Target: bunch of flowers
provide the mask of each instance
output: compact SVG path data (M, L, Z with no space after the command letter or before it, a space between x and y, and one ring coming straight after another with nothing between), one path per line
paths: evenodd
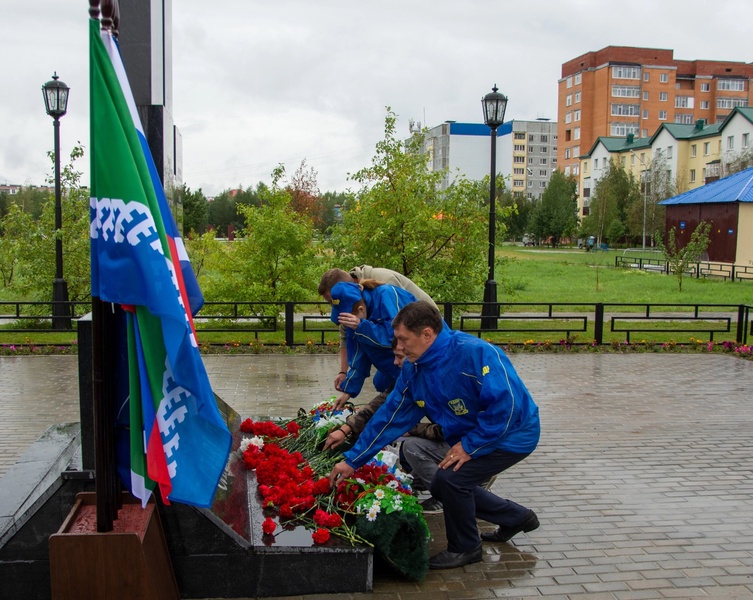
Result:
M340 452L321 452L321 443L331 430L344 422L352 410L336 411L331 400L317 405L308 411L301 409L296 419L286 423L244 421L240 430L254 436L241 441L242 462L245 468L255 470L259 494L265 511L274 510L278 521L267 515L261 527L268 544L279 529L295 521L312 530L312 538L315 544L325 544L334 534L353 543L366 543L373 546L389 563L406 576L419 580L423 578L428 567L428 543L430 535L418 501L411 493L411 478L399 469L396 454L386 449L379 453L374 460L355 471L353 475L331 489L328 477L333 465L344 458Z

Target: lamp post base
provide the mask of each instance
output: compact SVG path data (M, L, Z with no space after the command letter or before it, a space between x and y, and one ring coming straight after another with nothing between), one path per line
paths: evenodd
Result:
M497 321L499 314L499 307L497 303L497 286L496 281L491 279L486 281L484 291L484 303L481 314L481 330L493 330L497 328Z
M52 320L53 330L68 330L72 329L71 315L68 304L69 299L66 279L59 278L53 279L53 293Z

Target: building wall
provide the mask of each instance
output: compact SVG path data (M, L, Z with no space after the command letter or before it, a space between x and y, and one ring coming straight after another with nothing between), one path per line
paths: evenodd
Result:
M753 266L753 203L739 203L739 216L737 237L736 260L737 264L749 266Z
M741 203L732 202L728 203L672 205L667 206L665 226L666 233L675 226L675 237L678 248L684 247L701 221L712 224L709 235L710 243L707 252L710 261L719 262L735 263L739 233L738 228L738 223L741 217L739 209Z
M753 63L699 60L689 61L674 60L673 50L611 46L595 52L589 52L563 64L561 78L558 83L558 126L559 142L558 165L566 173L579 170L578 154L574 150L578 145L582 151L589 149L599 136L623 135L612 130L618 124L634 128L636 137L650 137L663 122L675 122L675 118L683 118L688 124L703 118L709 123L719 122L732 112L731 102L749 106L753 98L750 85L753 78ZM638 114L634 116L612 114L612 104L633 105ZM635 97L614 95L613 86L626 86L639 89ZM628 78L618 77L614 67L638 67ZM741 81L742 89L722 90L730 79ZM567 122L567 112L573 113L580 108L580 120ZM675 100L679 97L685 99L677 107ZM571 157L567 160L564 155L569 148ZM708 104L707 108L702 107L702 102ZM576 102L578 92L581 98Z
M557 140L556 123L547 120L527 121L512 120L505 123L497 130L496 153L496 172L505 178L505 185L517 193L539 197L543 192L556 166ZM481 180L491 174L491 152L490 129L484 124L447 122L427 130L423 151L430 155L430 167L434 170L447 170L442 184L445 188L460 175L472 180Z

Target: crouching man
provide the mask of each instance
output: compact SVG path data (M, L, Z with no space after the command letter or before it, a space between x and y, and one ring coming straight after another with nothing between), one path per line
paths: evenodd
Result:
M345 453L345 460L336 464L329 477L333 484L370 460L381 448L390 443L426 416L441 427L449 448L431 482L430 493L443 504L448 548L430 559L429 567L433 569L453 568L480 561L482 557L481 541L507 541L518 533L532 531L540 525L534 511L510 500L500 498L480 485L526 458L536 448L540 433L538 408L504 352L496 346L465 333L444 328L440 312L428 302L419 301L405 305L392 321L397 350L405 354L406 360L396 384L383 406L374 415L352 449ZM476 518L498 525L497 530L479 535Z

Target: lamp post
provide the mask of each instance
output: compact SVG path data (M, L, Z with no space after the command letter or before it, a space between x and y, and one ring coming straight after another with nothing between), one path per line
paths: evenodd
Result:
M496 151L497 129L503 122L508 98L499 92L496 83L491 92L485 95L482 100L482 104L485 124L491 128L491 161L490 184L489 217L488 279L485 284L484 295L484 302L481 315L481 330L496 330L499 312L497 301L497 286L494 273L495 253L495 232L496 212L495 208L496 190Z
M54 120L54 130L55 224L55 278L53 282L53 330L71 329L71 317L68 305L68 295L67 284L63 276L62 219L60 169L60 148L59 119L66 114L69 92L69 87L59 79L55 72L50 80L42 88L46 111Z
M641 162L644 167L644 192L643 215L643 220L642 243L642 251L645 252L646 248L646 228L647 208L648 186L648 176L650 172L650 169L644 165L642 160Z

